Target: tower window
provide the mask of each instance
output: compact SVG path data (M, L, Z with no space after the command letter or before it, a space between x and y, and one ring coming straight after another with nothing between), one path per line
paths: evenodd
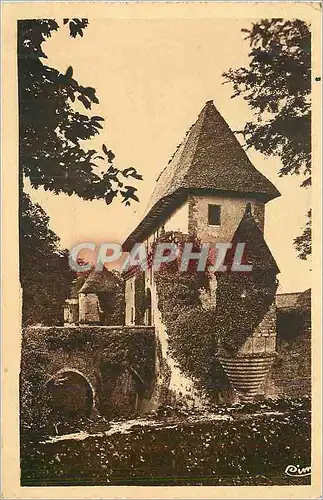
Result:
M221 206L219 205L208 205L208 224L211 225L220 225L221 223Z

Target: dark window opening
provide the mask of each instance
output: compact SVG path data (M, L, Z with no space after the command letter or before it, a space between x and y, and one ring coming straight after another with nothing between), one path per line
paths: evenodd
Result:
M208 205L208 224L211 225L220 225L221 223L221 206L219 205Z

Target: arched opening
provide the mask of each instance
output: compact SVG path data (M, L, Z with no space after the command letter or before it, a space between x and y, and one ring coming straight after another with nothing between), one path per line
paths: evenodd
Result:
M45 386L48 392L49 398L49 403L52 411L58 417L72 419L79 417L90 417L93 408L94 396L92 387L86 378L80 372L72 370L61 370L48 380Z
M152 304L151 291L149 287L146 292L145 305L145 324L149 326L152 325Z

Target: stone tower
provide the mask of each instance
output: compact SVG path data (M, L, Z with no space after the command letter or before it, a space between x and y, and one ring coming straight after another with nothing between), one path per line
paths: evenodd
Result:
M255 271L246 281L243 293L250 294L252 290L266 288L263 299L263 307L250 328L240 332L230 330L230 320L228 311L219 310L219 328L220 322L224 339L228 340L228 331L232 337L244 338L246 345L242 351L225 350L224 342L221 356L222 364L232 384L243 398L249 390L235 381L244 376L238 373L240 369L228 365L227 360L235 356L255 357L263 351L247 352L251 344L247 342L257 329L264 330L264 325L271 324L274 320L273 306L266 312L265 297L268 291L272 303L278 269L263 238L266 203L281 195L275 186L255 168L229 126L211 101L207 101L195 122L158 178L144 217L123 244L124 251L130 251L135 243L143 242L148 251L162 232L175 231L196 237L203 243L236 242L241 237L247 237L251 249L256 250L251 241L256 241L262 250L251 252L256 264ZM153 272L149 271L145 277L145 285L151 313L145 315L157 329L162 330L158 313L158 300ZM126 275L126 324L132 324L136 314L136 298L135 276L133 272ZM225 294L234 292L235 278L229 273L225 280L218 276L219 288L219 306L226 303ZM270 366L268 351L270 342L274 343L273 330L270 339L264 348L264 366ZM272 270L266 269L265 273L256 270L257 266L272 266ZM254 308L255 303L247 299L242 307ZM263 247L271 258L263 261ZM261 341L256 339L253 345L260 345ZM252 300L257 301L256 291ZM255 392L254 386L248 397ZM262 274L270 276L267 281ZM237 322L235 329L240 328ZM249 376L245 370L245 378Z
M217 273L216 306L216 315L217 329L220 341L218 357L233 387L237 392L242 401L251 401L261 391L261 387L270 368L275 358L276 350L276 304L275 299L277 287L276 277L279 272L278 267L251 212L251 207L247 205L245 213L232 239L232 251L226 258L227 272ZM252 270L244 273L235 272L231 271L232 262L235 249L241 243L245 244L243 259L244 263L252 266Z

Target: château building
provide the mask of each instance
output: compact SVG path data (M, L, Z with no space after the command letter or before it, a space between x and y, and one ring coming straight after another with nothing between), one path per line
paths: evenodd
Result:
M265 392L278 393L280 389L267 381L277 358L277 319L276 302L277 276L280 271L264 237L265 205L281 195L271 182L255 168L229 126L216 108L212 101L208 101L170 160L158 178L145 215L123 244L123 250L129 252L135 243L144 243L148 255L152 251L154 244L163 234L172 232L197 238L201 243L235 242L245 242L249 260L253 265L253 270L247 283L231 274L215 273L211 280L208 302L220 311L214 326L214 334L221 327L225 334L218 353L218 359L232 387L242 400L252 400L257 394ZM139 267L129 269L125 276L125 325L136 325L140 316L144 324L153 325L165 359L169 356L167 345L167 329L160 310L158 291L153 266L145 271L144 280L145 297L143 314L138 313L137 287ZM224 346L233 344L236 337L241 340L234 354ZM240 325L239 331L233 327L234 317ZM179 374L177 380L184 378Z

